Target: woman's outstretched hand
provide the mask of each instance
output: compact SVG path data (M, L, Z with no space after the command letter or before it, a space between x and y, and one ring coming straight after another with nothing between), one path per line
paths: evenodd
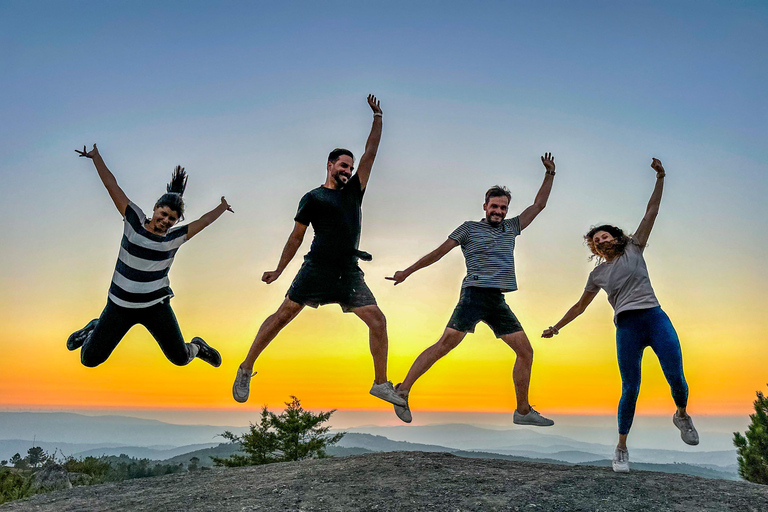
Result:
M665 174L665 170L660 160L656 158L652 158L651 168L657 172L657 177L663 177Z
M89 153L86 149L86 148L85 144L82 151L78 150L74 150L78 153L79 157L84 157L92 159L94 158L94 156L98 154L98 150L95 143L93 144L93 148Z

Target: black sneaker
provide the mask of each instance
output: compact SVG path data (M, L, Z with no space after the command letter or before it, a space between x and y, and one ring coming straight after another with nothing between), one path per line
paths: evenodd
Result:
M210 364L215 367L219 367L222 362L219 352L210 346L200 337L194 337L190 343L200 347L196 357Z
M67 341L67 346L68 350L73 351L81 347L87 339L89 334L94 330L98 322L98 319L92 319L86 326L70 335Z

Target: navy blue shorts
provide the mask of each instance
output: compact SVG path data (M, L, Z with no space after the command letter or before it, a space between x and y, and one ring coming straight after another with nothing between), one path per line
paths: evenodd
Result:
M335 303L339 304L344 312L350 312L356 308L371 305L376 305L376 300L364 280L364 272L356 265L341 267L318 264L305 259L304 263L294 279L286 295L287 298L297 303L316 308L321 305Z
M473 332L477 323L483 320L492 330L497 338L523 330L522 326L505 301L503 293L500 289L493 288L468 287L462 289L459 302L455 308L447 327L463 332Z

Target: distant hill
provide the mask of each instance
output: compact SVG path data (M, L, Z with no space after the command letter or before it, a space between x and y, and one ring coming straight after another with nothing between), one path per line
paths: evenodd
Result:
M114 445L172 448L185 445L204 443L216 443L221 441L220 435L225 429L237 433L245 431L246 427L234 427L199 425L177 425L158 421L120 416L91 416L69 413L36 413L0 412L0 439L36 439L41 442L54 442L61 443Z
M461 511L489 512L517 510L548 512L581 511L716 511L763 512L768 510L768 487L744 482L704 479L682 475L633 470L630 474L615 474L609 468L577 465L559 465L491 459L464 458L442 453L408 452L390 452L239 468L222 468L100 485L73 488L1 505L0 511L72 512L85 510L116 511L148 510L221 511L258 511L353 512L374 510L378 512Z

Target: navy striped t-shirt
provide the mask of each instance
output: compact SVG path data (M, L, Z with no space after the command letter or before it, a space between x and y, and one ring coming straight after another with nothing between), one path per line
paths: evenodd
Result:
M448 236L460 244L466 261L467 274L462 283L462 288L472 287L491 288L497 288L504 292L517 290L514 260L515 239L521 232L519 216L505 220L497 226L492 226L484 218L480 221L466 221Z
M130 201L124 215L124 230L117 262L108 295L109 299L119 306L130 308L145 308L156 304L173 295L170 285L168 274L175 255L179 247L187 241L188 224L168 230L166 235L157 235L148 231L144 226L146 219L145 215L139 207Z

